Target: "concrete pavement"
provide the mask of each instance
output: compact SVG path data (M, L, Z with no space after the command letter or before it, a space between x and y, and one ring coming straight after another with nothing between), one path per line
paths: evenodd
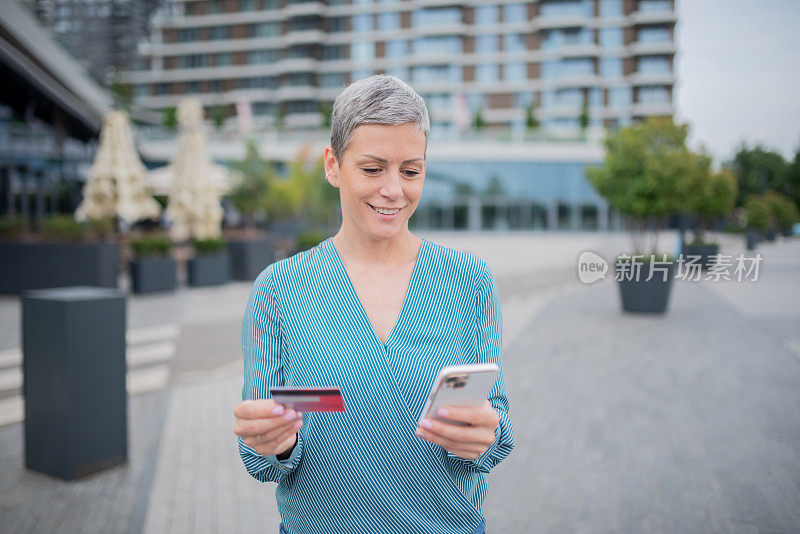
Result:
M582 234L472 235L425 234L429 239L477 253L490 262L501 293L504 321L504 357L517 449L489 475L490 490L484 506L489 532L800 532L800 425L796 416L800 403L800 359L791 351L797 307L790 300L800 286L800 243L763 245L764 269L758 288L687 282L675 283L670 312L662 318L623 316L613 280L586 287L576 282L575 259L587 247L610 257L628 244L625 234ZM277 532L274 484L259 484L243 471L234 442L232 409L241 396L240 320L250 284L229 284L223 287L179 291L176 295L129 299L129 325L134 331L165 323L178 325L168 381L161 387L129 397L131 456L128 464L70 483L23 470L21 424L0 425L0 532L39 532ZM0 348L14 346L6 327L0 330ZM5 298L0 300L0 319L14 318ZM764 313L753 317L744 312L756 310L762 298ZM723 251L736 249L739 240L728 240ZM781 275L766 276L770 262Z

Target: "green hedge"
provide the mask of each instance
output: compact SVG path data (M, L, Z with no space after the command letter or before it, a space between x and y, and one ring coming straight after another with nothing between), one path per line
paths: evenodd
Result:
M171 242L168 237L160 235L146 235L131 241L131 245L137 257L168 256L172 246Z

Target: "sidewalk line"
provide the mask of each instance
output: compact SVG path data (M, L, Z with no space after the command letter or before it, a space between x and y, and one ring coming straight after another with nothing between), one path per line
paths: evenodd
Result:
M0 426L3 426L14 423L21 422L24 417L24 399L20 395L4 399L0 399Z
M129 345L138 344L169 339L174 339L178 337L180 333L180 326L177 324L168 324L164 325L157 325L145 327L129 328L126 333L126 340Z
M23 375L21 367L16 367L14 368L0 370L0 391L9 390L19 388L21 388L23 383Z
M129 366L137 366L157 362L168 361L174 357L176 350L176 344L170 340L166 342L152 343L144 345L134 346L128 346L126 359Z
M132 395L149 391L165 388L169 380L170 370L169 366L164 364L133 370L127 373L126 387L128 395Z
M0 368L5 367L9 367L22 364L22 352L20 347L15 347L13 348L0 350Z

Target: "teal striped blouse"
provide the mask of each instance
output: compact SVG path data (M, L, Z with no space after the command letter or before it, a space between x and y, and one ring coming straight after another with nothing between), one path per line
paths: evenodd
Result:
M346 405L345 413L305 413L297 444L287 460L258 454L238 437L240 454L248 473L260 481L277 481L276 498L283 524L291 534L326 534L350 532L385 534L432 533L471 534L483 523L482 504L487 491L485 475L513 449L513 433L501 361L502 319L497 287L489 266L478 257L423 239L399 318L385 345L376 335L330 237L315 247L269 265L256 279L244 315L242 341L244 364L243 400L269 398L269 386L340 386ZM500 417L495 442L476 460L463 459L415 435L416 426L435 376L444 365L494 361L502 370L488 398Z

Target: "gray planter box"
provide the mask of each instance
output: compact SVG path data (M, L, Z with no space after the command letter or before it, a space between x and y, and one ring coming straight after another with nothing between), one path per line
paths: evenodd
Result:
M223 284L229 280L229 257L226 250L216 254L206 255L200 255L190 259L187 264L188 278L188 285L193 286L203 286Z
M74 479L127 461L126 341L125 296L119 290L85 287L71 287L26 292L22 296L22 315L25 412L25 464L27 468L66 479Z
M646 280L649 270L649 264L643 263L641 269L641 275L639 280L618 280L623 311L635 313L663 313L667 310L675 268L675 263L670 263L667 279L663 281L663 275L659 272L654 273L650 281Z
M760 236L758 231L752 228L748 228L745 235L746 241L746 246L747 250L754 250L756 246L760 241Z
M228 241L227 247L230 260L230 275L233 280L250 281L255 280L260 273L273 261L273 247L270 239L265 237L249 240L244 239L238 240Z
M0 244L0 293L19 293L26 290L85 285L89 286L113 288L117 287L119 246L115 243L21 243L5 242Z
M134 293L142 293L174 291L176 287L176 263L174 259L170 257L154 257L152 258L143 258L130 262L129 267L132 285L131 286Z
M707 245L685 245L683 248L684 261L687 261L689 256L701 256L698 262L702 267L704 269L709 269L712 265L710 257L719 253L719 244L709 244Z

